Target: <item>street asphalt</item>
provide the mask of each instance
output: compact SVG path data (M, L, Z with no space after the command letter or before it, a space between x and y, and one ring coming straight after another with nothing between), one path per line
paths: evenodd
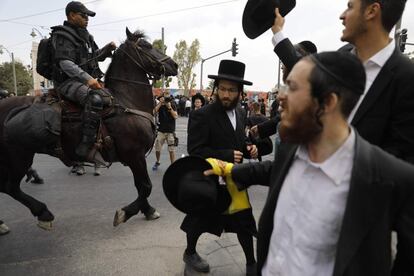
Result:
M147 158L148 169L153 185L153 189L149 201L161 213L161 217L154 221L146 221L143 215L139 214L116 228L111 225L116 210L132 202L137 195L129 168L115 162L109 169L103 169L101 176L94 176L92 167L86 168L87 173L81 177L70 173L70 168L65 167L59 160L45 155L36 155L33 166L45 180L45 184L39 185L22 182L21 187L27 193L45 203L55 216L52 231L44 231L36 226L37 220L26 207L4 194L0 194L0 218L12 229L8 235L0 236L0 276L34 275L32 276L72 275L245 275L245 262L244 255L235 234L225 233L219 238L206 233L200 238L197 249L201 256L207 259L211 267L211 273L196 273L184 265L182 258L186 244L185 235L179 228L184 216L169 203L162 190L162 177L169 164L167 151L164 147L162 154L161 165L157 171L150 170L156 159L153 151ZM248 190L256 219L258 219L267 195L267 188L255 186ZM177 135L181 141L177 151L177 158L186 154L187 118L179 118L177 122ZM272 159L272 154L264 159Z

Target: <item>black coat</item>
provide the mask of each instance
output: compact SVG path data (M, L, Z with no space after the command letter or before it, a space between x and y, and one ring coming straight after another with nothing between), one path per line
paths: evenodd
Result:
M238 105L235 110L236 116L236 129L235 131L225 111L217 101L192 112L188 122L188 131L187 150L190 155L196 155L205 158L211 157L223 160L229 162L234 162L234 150L242 151L244 157L249 158L250 156L246 147L246 140L245 129L246 115L244 110Z
M385 64L375 79L357 111L351 123L365 140L373 144L410 163L414 163L414 63L405 56L396 48L393 54ZM277 54L285 66L290 70L300 58L297 54L292 44L288 39L283 39L274 49L275 53ZM340 51L351 51L354 47L348 44L340 49Z
M395 275L402 276L414 275L414 166L402 161L370 144L358 135L356 135L355 154L350 184L350 188L339 238L333 276ZM267 162L243 164L234 167L232 171L233 178L240 189L248 187L253 183L269 186L269 192L259 223L259 231L257 245L258 271L259 275L267 257L271 235L273 230L274 214L281 188L291 165L297 146L282 144L279 148L278 154L274 162ZM398 237L398 251L392 272L390 271L391 263L391 230L396 230Z
M188 134L187 147L189 155L196 155L205 158L212 157L230 162L234 162L234 149L243 152L243 156L248 158L250 157L246 147L245 127L246 115L242 107L238 106L235 110L236 116L236 129L235 131L225 111L218 102L207 105L197 110L191 111L188 126ZM222 215L212 214L208 216L203 216L187 215L180 228L187 233L191 232L200 233L208 232L215 235L220 236L223 231L239 233L246 232L255 236L257 235L257 229L251 208L229 215ZM220 188L226 189L224 185Z

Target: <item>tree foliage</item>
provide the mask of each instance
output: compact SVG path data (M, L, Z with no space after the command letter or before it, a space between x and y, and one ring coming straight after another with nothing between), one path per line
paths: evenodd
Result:
M156 49L160 50L161 52L166 53L167 46L164 45L164 47L163 47L163 43L161 39L157 39L153 41L152 46ZM162 80L158 80L153 82L153 87L156 88L161 88L162 86ZM171 80L172 82L172 77L167 77L169 78L165 79L165 87L167 87L167 89L170 85Z
M214 84L214 80L210 79L212 80L209 80L207 88L207 90L213 90Z
M26 95L29 91L29 90L33 88L33 83L31 73L21 62L15 62L16 79L17 87L17 95L19 96ZM13 69L11 62L7 62L0 64L0 88L8 90L10 92L14 92Z
M188 48L188 46L185 40L181 40L175 45L176 49L173 56L174 61L178 64L178 76L177 74L179 88L184 90L184 95L188 96L191 89L196 86L195 79L196 75L193 71L196 64L201 61L201 57L199 51L200 45L199 40L195 39Z

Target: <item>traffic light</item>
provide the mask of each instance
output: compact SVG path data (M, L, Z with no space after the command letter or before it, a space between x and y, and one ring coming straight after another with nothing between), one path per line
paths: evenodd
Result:
M407 38L407 29L402 29L400 35L400 39L399 43L400 51L403 53L405 51L405 47Z
M232 56L235 57L238 53L238 44L236 43L236 39L235 37L232 43L232 50L231 48L232 52Z

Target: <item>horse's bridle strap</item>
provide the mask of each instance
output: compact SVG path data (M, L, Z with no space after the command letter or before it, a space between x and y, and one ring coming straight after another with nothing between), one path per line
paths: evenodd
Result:
M148 119L152 124L155 124L154 117L153 115L147 112L142 111L135 109L125 108L124 111L125 113L129 113L144 117Z

